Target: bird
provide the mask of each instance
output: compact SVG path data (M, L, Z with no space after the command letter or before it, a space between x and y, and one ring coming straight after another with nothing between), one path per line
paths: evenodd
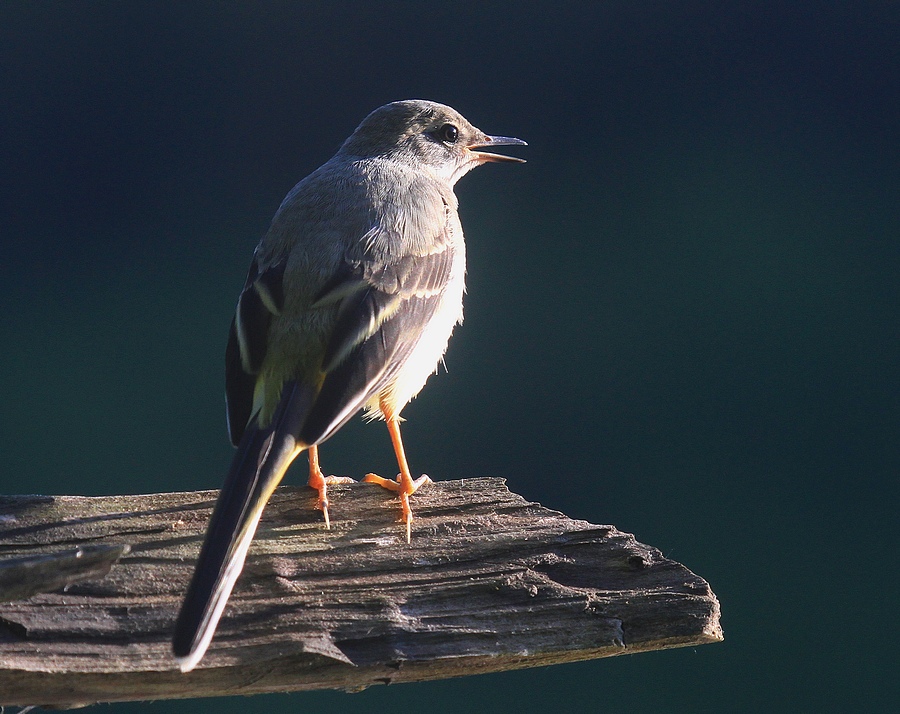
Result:
M388 103L367 115L332 158L297 184L285 197L255 251L230 329L225 356L226 411L229 434L236 451L211 516L199 555L174 628L172 650L180 670L190 672L203 658L240 572L265 505L294 459L306 450L309 463L308 485L316 490L326 527L330 527L327 486L353 479L323 475L318 447L360 411L386 422L400 472L394 480L368 474L362 479L397 493L409 543L412 513L408 498L430 478L411 476L400 434L401 410L421 389L442 360L451 334L462 318L466 256L454 184L471 169L488 162L521 163L523 159L482 150L495 146L527 144L519 138L486 135L451 107L424 99Z

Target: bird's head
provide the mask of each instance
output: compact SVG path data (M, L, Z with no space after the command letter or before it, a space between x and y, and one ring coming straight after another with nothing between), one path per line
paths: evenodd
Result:
M523 163L523 159L477 150L501 145L526 145L525 141L516 138L488 135L475 127L454 109L448 106L424 100L407 100L390 103L375 110L365 118L341 148L342 153L364 157L385 156L393 159L426 167L452 184L471 169L486 162L500 162Z

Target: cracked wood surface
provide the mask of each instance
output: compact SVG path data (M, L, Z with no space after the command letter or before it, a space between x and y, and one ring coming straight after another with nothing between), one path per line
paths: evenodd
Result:
M0 705L44 704L60 707L86 703L227 695L324 688L356 690L373 684L429 680L720 641L719 604L707 583L684 567L614 528L574 520L510 493L501 479L475 478L430 484L415 495L412 545L406 545L395 498L365 483L331 487L332 530L325 530L311 490L283 486L271 499L240 578L207 655L193 673L180 674L170 654L169 636L217 491L108 497L0 496Z

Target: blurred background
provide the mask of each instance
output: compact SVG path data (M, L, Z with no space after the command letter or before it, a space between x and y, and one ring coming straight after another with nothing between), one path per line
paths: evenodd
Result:
M447 367L406 410L405 435L413 469L437 479L503 476L514 491L574 517L619 527L706 577L722 602L725 643L438 683L214 701L217 711L290 712L457 711L774 712L889 711L897 698L898 294L900 259L900 7L896 2L630 2L595 3L114 3L4 2L0 7L0 276L2 283L0 382L0 493L100 494L217 488L230 458L223 411L222 362L227 329L253 248L288 189L329 157L370 110L391 100L422 97L450 104L485 131L528 139L525 166L486 166L457 185L469 253L467 318L450 343ZM334 474L395 471L384 427L355 420L323 448L323 466ZM195 712L196 702L164 702L110 706L115 713ZM302 465L288 479L303 484Z

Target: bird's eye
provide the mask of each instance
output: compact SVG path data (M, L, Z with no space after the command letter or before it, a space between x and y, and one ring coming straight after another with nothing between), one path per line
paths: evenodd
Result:
M438 138L442 141L448 144L452 144L457 141L459 134L458 128L452 124L448 123L441 126L436 133Z

